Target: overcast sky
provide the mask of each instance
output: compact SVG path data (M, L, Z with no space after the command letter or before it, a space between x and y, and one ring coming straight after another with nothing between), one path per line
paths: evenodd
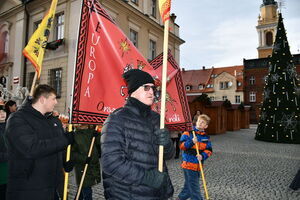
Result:
M172 0L171 13L177 14L176 22L180 27L180 37L186 42L180 48L180 67L187 69L199 69L203 66L210 68L211 66L220 67L239 65L243 65L243 58L250 59L258 58L257 48L258 44L258 35L256 29L258 17L263 0ZM300 0L285 0L282 12L288 40L292 54L300 53Z

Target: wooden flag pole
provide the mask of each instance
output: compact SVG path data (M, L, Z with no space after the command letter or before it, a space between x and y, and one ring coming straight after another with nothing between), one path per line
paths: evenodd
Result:
M35 85L37 78L37 71L35 71L35 73L31 87L30 94L28 95L32 96L33 94L33 90L34 92Z
M206 199L209 200L208 192L207 190L206 183L205 179L202 165L201 161L198 160L200 168L202 178L204 190L205 192ZM196 148L197 156L198 156L200 155L198 145L198 143L196 143ZM196 137L195 132L196 131L192 131L193 133L193 137Z
M165 21L164 34L163 54L163 60L162 79L162 84L161 105L160 124L160 129L163 129L165 126L165 115L166 97L166 87L167 71L167 67L168 49L168 45L169 27L169 19ZM158 170L161 172L163 172L163 157L164 149L162 145L160 145L159 148L159 157Z
M76 196L76 200L78 200L81 192L82 187L85 177L87 170L89 164L87 163L86 162L84 169L81 179L80 183ZM88 154L88 157L91 157L92 152L94 144L96 137L93 136L90 146ZM95 129L96 131L98 130L98 126L97 125Z
M63 200L67 200L68 186L69 173L67 172L65 172L64 187ZM66 161L69 161L70 160L71 146L72 145L68 145L67 150L66 157ZM68 127L68 131L71 132L72 130L72 124L69 124Z

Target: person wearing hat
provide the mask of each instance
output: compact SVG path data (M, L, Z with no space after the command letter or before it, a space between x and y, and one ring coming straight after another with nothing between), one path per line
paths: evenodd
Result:
M171 159L174 154L174 147L170 138L168 130L159 128L160 120L160 115L150 109L154 101L154 96L155 88L154 81L151 75L139 69L132 69L122 75L127 85L129 96L124 106L111 113L105 122L102 130L101 141L101 156L102 174L105 198L108 200L139 200L143 199L160 200L165 200L172 196L174 191L165 162L163 172L158 172L158 159L159 145L164 145L164 160Z

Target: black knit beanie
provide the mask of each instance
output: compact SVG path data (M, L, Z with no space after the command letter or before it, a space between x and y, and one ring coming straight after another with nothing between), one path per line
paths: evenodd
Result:
M150 83L154 84L154 80L150 74L144 71L137 69L132 69L123 74L123 77L127 84L128 92L128 94L130 94L134 92L136 90L141 86L145 84Z

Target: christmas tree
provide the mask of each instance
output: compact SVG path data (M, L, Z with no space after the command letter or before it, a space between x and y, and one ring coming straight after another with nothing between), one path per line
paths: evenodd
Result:
M269 63L269 73L267 77L264 92L264 101L261 109L260 120L256 133L255 139L272 142L287 143L300 143L300 114L299 107L300 100L299 89L300 89L297 78L297 75L288 43L281 13L279 13L279 18L276 37L273 48L272 56Z

